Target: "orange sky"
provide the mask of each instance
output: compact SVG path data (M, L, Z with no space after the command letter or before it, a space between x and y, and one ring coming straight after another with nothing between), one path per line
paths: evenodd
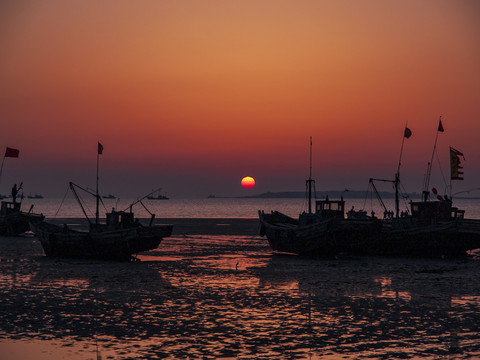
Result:
M420 193L440 114L446 131L439 136L438 147L443 172L449 173L448 145L465 152L465 182L454 182L454 192L480 186L480 5L476 0L368 1L137 1L5 1L0 4L0 115L2 125L0 145L21 149L20 159L6 159L0 192L7 193L13 182L24 180L26 191L62 196L69 180L90 186L94 182L97 139L106 147L101 159L102 187L123 196L137 196L159 186L176 197L216 195L247 195L267 191L303 190L308 171L308 138L313 136L313 175L317 181L317 189L366 189L369 177L392 178L396 169L405 121L414 133L404 147L402 178L407 191ZM255 177L257 185L249 191L240 187L240 179L247 175ZM431 181L443 190L437 163Z

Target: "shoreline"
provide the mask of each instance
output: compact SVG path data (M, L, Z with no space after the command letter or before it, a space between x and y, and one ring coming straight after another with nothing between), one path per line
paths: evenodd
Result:
M173 224L173 231L172 235L234 235L243 236L241 235L251 236L259 234L260 224L258 218L227 218L224 217L220 218L155 218L154 224ZM72 227L85 231L88 227L88 222L83 218L74 217L76 218L47 218L46 221L58 225L67 224ZM149 218L138 218L143 225L148 225L150 220Z

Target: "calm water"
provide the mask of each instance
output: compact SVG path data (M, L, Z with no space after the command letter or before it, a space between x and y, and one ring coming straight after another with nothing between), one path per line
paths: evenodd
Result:
M144 200L145 206L159 218L187 218L191 217L220 218L256 218L259 210L271 211L278 210L290 216L297 216L309 206L304 199L249 199L215 198L213 199L194 199ZM34 203L34 212L41 212L48 217L84 217L76 200L68 196L62 203L62 199L24 199L22 208L27 209ZM364 209L370 214L372 210L377 214L383 214L383 210L376 200L346 199L346 211L354 206L356 210ZM454 205L466 210L466 218L480 218L480 199L460 199L455 201ZM129 205L136 199L103 199L105 207L101 206L101 214L114 207L120 210L128 209ZM149 217L148 212L138 203L133 209L137 217ZM88 215L94 218L95 204L93 200L85 203ZM384 201L389 209L394 209L393 199L388 199ZM403 209L406 209L406 204L403 204Z

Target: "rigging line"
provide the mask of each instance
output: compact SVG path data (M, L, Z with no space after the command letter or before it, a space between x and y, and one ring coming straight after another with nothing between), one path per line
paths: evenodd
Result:
M69 189L69 187L67 187L67 189L63 198L58 209L57 210L54 216L54 218L56 218L65 200L67 195L68 195Z
M370 183L368 183L367 189L365 195L363 207L363 209L364 211L366 207L366 203L368 198L370 187Z
M440 173L441 173L444 184L447 189L448 189L448 186L445 175L443 171L441 163L439 157L438 153L437 151L436 156L437 160L439 164ZM447 192L446 190L445 193Z
M94 215L92 211L91 211L83 199L79 198L79 202L83 205L84 209L88 210L88 211L93 218Z
M404 187L403 184L400 184L402 188L402 196L407 213L409 213L408 200L410 200L409 196Z

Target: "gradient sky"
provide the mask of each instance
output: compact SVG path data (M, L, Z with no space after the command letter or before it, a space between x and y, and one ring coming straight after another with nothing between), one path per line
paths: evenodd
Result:
M5 160L0 192L7 193L14 182L24 181L25 192L62 197L70 180L93 188L95 179L97 140L106 148L101 158L101 190L121 196L139 196L158 186L173 197L219 195L250 195L266 191L303 190L308 173L309 136L313 136L313 176L317 181L317 190L367 189L369 177L393 178L398 162L405 122L414 134L405 144L401 175L405 190L421 192L428 161L431 156L440 114L446 131L438 137L438 158L446 178L449 174L448 146L452 146L465 153L465 180L454 182L454 192L480 187L480 2L471 0L257 1L119 1L4 1L0 2L0 147L20 148L20 158ZM431 184L444 191L439 163L435 157ZM248 175L256 178L256 186L248 191L240 185L241 178Z

